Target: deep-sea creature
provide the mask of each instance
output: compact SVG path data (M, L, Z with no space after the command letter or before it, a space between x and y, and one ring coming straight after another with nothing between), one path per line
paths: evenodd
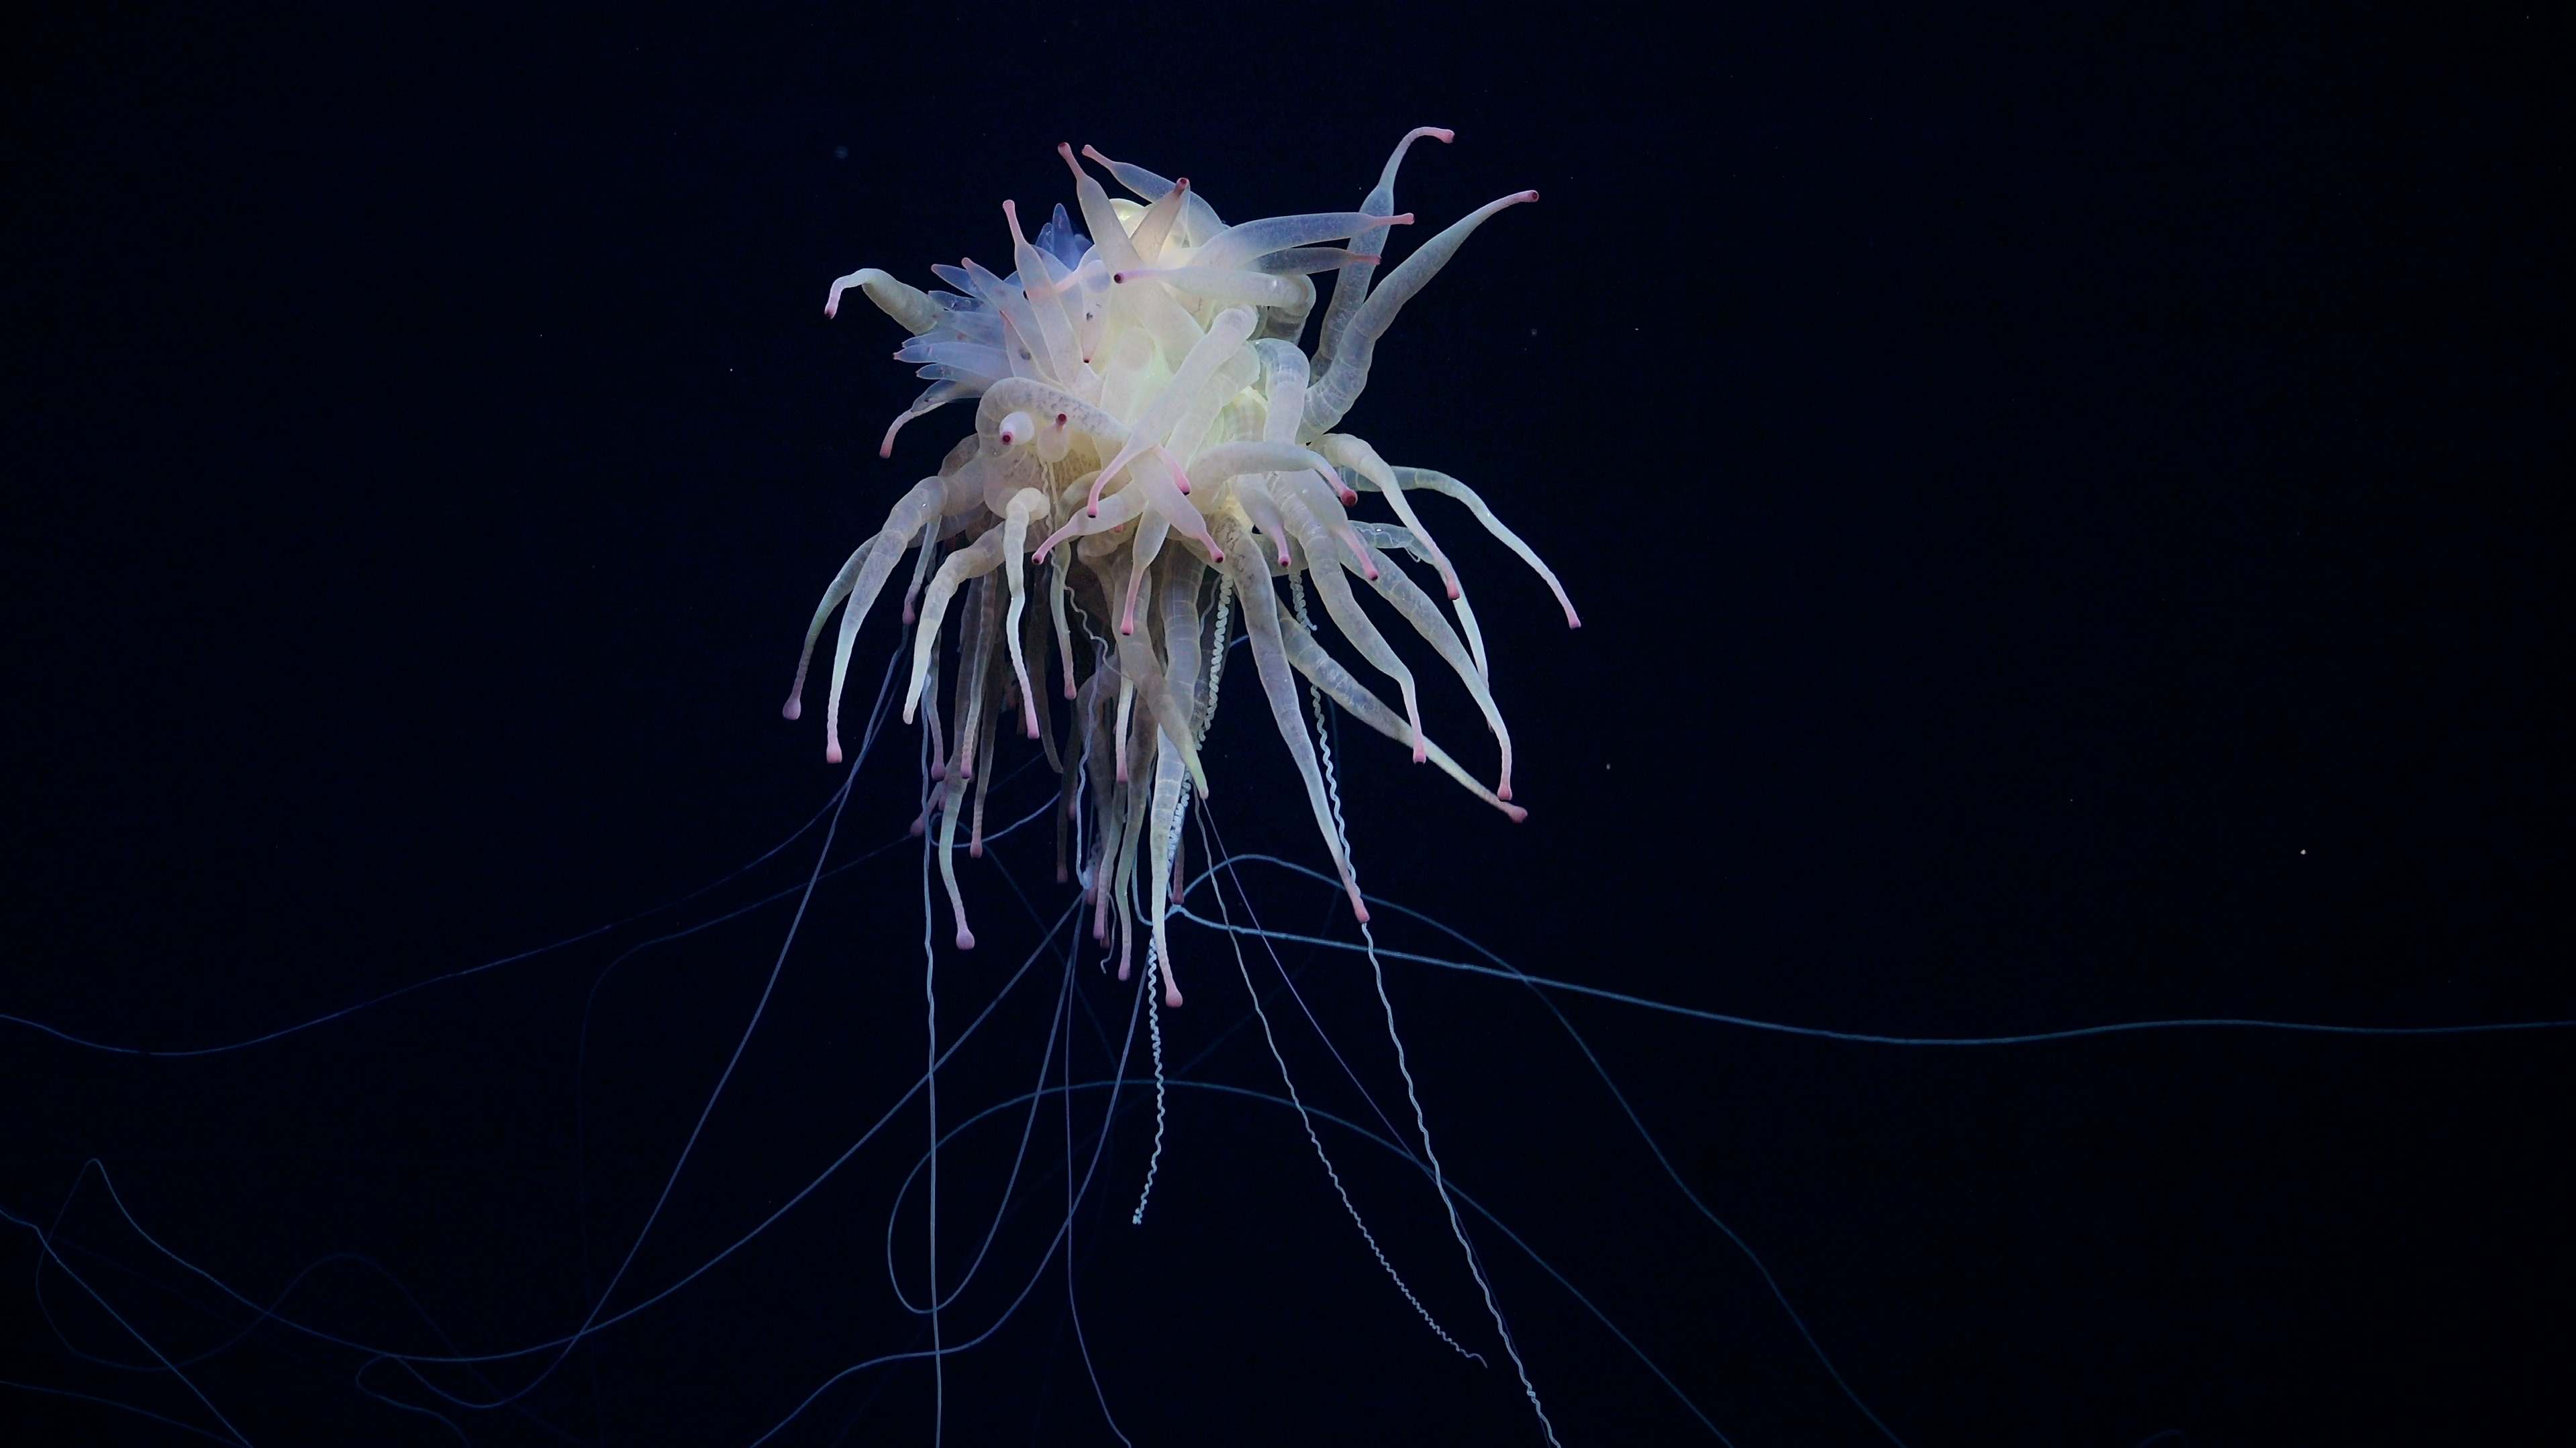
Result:
M1367 441L1335 430L1364 388L1376 346L1401 309L1488 217L1538 195L1516 191L1463 216L1374 283L1388 237L1414 217L1393 212L1393 181L1411 143L1453 133L1421 127L1402 139L1359 208L1226 224L1195 187L1083 150L1143 203L1112 199L1064 145L1088 239L1060 205L1032 239L1007 201L1014 269L1004 276L971 260L931 269L954 290L924 292L871 268L832 283L826 316L853 285L914 335L896 355L932 384L885 432L883 455L905 423L954 400L977 398L975 426L848 559L816 608L784 714L796 719L815 643L834 608L845 603L827 700L827 759L841 760L839 708L856 631L907 552L915 555L902 609L915 628L904 719L928 704L933 786L921 829L936 821L940 865L962 949L973 945L952 861L961 814L977 856L999 721L1012 714L1062 777L1058 879L1072 866L1092 900L1094 936L1105 943L1114 919L1126 978L1138 889L1168 1006L1182 1003L1163 932L1189 792L1209 789L1197 749L1214 711L1234 609L1239 607L1260 684L1356 915L1368 918L1296 695L1293 674L1513 818L1511 740L1489 688L1485 646L1453 566L1417 513L1413 494L1452 498L1538 572L1579 627L1559 580L1469 487L1435 470L1389 465ZM1414 676L1361 607L1350 580L1357 577L1429 643L1470 692L1499 745L1498 777L1490 790L1423 733ZM1402 710L1391 709L1318 643L1304 601L1309 583L1343 638L1398 688ZM1338 274L1311 355L1299 345L1325 271ZM1045 685L1052 653L1072 719L1060 743ZM1402 553L1429 567L1445 593L1453 618L1394 559ZM1393 521L1361 521L1347 511L1365 491L1382 495ZM939 644L952 613L959 620L951 662ZM937 691L943 666L954 673L944 721Z

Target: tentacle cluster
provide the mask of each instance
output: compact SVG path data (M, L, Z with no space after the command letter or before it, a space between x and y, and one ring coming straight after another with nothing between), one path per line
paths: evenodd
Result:
M1197 751L1213 712L1233 618L1239 612L1264 698L1302 776L1308 804L1359 918L1366 918L1296 695L1295 676L1511 817L1512 743L1489 687L1485 646L1453 566L1415 510L1414 493L1450 498L1533 567L1579 627L1560 582L1466 485L1435 471L1389 465L1368 442L1335 430L1364 387L1376 345L1403 306L1487 218L1538 193L1509 194L1459 219L1379 278L1387 238L1414 218L1393 211L1394 179L1411 144L1452 133L1424 127L1403 138L1359 208L1226 224L1192 185L1082 150L1137 200L1113 199L1066 145L1082 227L1060 205L1031 239L1006 201L1013 270L1003 275L969 260L932 269L951 290L921 291L873 268L834 281L825 314L854 286L913 335L895 355L932 384L885 432L882 454L907 422L952 401L976 399L975 427L852 554L817 604L784 713L796 719L812 651L835 608L842 610L827 699L826 758L841 760L839 710L856 632L908 555L903 614L914 633L904 718L927 711L936 783L920 829L934 829L960 948L972 945L952 858L963 818L971 855L981 855L984 792L1004 716L1041 745L1062 779L1058 876L1079 875L1104 945L1114 925L1125 979L1141 908L1169 1005L1181 1003L1163 929L1189 795L1209 788ZM1498 778L1489 789L1423 733L1415 677L1361 606L1355 579L1420 635L1470 692L1499 745ZM1346 643L1397 687L1401 708L1389 707L1326 650L1275 590L1289 576L1306 581ZM1311 355L1300 347L1324 272L1339 274ZM1364 491L1380 495L1394 521L1359 521L1350 511ZM1394 559L1400 554L1427 568L1446 596L1447 611ZM1070 720L1053 723L1049 658Z

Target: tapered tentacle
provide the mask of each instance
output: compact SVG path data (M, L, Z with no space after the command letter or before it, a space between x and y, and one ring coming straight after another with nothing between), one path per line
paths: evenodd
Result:
M1341 339L1340 349L1310 395L1306 427L1319 434L1336 426L1365 386L1376 345L1404 305L1443 268L1471 233L1491 216L1510 206L1537 201L1540 193L1529 189L1488 203L1431 239L1399 265L1358 307Z
M1364 921L1369 918L1332 819L1326 787L1298 700L1285 647L1271 575L1258 549L1240 546L1233 555L1246 632L1263 692L1278 730L1300 774L1315 822L1346 890L1356 918Z

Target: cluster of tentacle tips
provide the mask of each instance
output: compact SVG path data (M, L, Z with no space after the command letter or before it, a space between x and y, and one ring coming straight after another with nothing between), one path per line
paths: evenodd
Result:
M1370 443L1339 429L1395 316L1485 219L1538 193L1514 192L1472 211L1386 269L1388 241L1415 219L1392 208L1396 172L1413 142L1453 135L1428 127L1407 134L1358 208L1225 224L1197 187L1082 149L1137 201L1111 197L1068 145L1057 148L1073 175L1081 226L1059 205L1032 237L1006 201L1012 267L933 266L946 289L925 291L869 268L834 281L825 314L854 286L912 335L896 354L930 384L884 433L883 455L907 422L953 401L974 400L976 426L849 557L814 611L785 712L794 720L816 641L835 608L843 609L827 698L827 759L841 760L840 706L856 633L900 566L911 651L903 718L927 714L933 769L919 830L933 829L960 948L973 944L952 860L961 828L978 856L998 728L1010 716L1061 777L1057 874L1081 879L1099 941L1114 933L1124 979L1140 912L1169 1005L1181 1003L1164 934L1188 801L1209 789L1200 755L1238 615L1259 684L1355 913L1367 919L1296 681L1439 768L1511 818L1512 744L1491 690L1485 643L1454 568L1416 508L1459 506L1543 578L1573 627L1580 622L1556 577L1468 486L1438 471L1388 463ZM1415 677L1360 601L1364 590L1418 635L1464 685L1494 737L1500 762L1490 788L1424 734ZM1308 591L1347 646L1398 690L1392 708L1319 643ZM1322 273L1335 280L1310 348L1304 344ZM1377 519L1354 510L1370 492L1384 504Z

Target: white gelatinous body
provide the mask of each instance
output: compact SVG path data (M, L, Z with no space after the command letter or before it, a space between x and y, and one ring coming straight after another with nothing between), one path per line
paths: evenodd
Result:
M1002 276L972 262L931 269L955 290L924 292L871 268L832 283L826 315L853 285L914 335L896 355L933 384L886 431L881 453L904 424L953 400L977 399L975 430L896 503L882 528L852 554L817 606L784 713L796 719L814 645L834 608L844 605L827 701L827 758L840 761L839 704L857 628L908 553L914 555L903 611L918 615L904 718L928 701L936 782L930 804L960 947L972 946L952 863L960 814L969 816L969 853L981 854L982 800L1000 719L1013 713L1063 777L1058 878L1069 852L1094 903L1094 933L1105 941L1114 918L1126 977L1134 907L1142 907L1169 1005L1181 1003L1162 929L1189 792L1208 790L1196 751L1215 706L1232 614L1239 607L1260 683L1356 913L1366 918L1296 695L1294 674L1512 817L1510 738L1487 686L1484 644L1451 565L1416 512L1411 492L1449 497L1534 567L1578 625L1559 581L1466 485L1432 470L1389 466L1367 442L1334 430L1363 389L1376 343L1400 310L1486 218L1537 193L1507 195L1458 220L1378 279L1381 247L1412 217L1392 212L1393 180L1411 143L1452 134L1423 127L1402 140L1358 210L1277 217L1227 226L1192 186L1083 150L1144 203L1111 199L1066 145L1084 229L1059 206L1032 240L1006 201L1014 270ZM1422 733L1414 677L1358 604L1352 579L1377 592L1456 672L1499 741L1499 779L1489 790ZM1321 647L1306 624L1303 583L1367 664L1396 682L1403 708L1391 709ZM1322 270L1339 273L1311 357L1300 347ZM1438 574L1451 614L1392 560L1408 553ZM1050 725L1049 657L1055 658L1072 726ZM1395 521L1356 522L1346 508L1375 491ZM938 645L952 615L961 622L948 661ZM937 684L951 670L944 724Z

